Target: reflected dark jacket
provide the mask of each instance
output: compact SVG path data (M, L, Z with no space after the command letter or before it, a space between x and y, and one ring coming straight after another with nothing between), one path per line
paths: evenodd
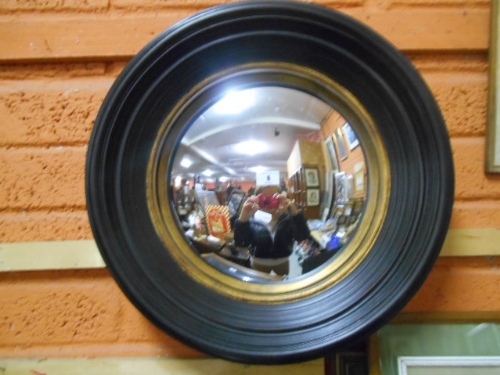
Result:
M278 221L275 236L273 241L270 231L265 224L251 217L247 222L234 221L234 237L235 245L241 247L250 247L250 251L253 256L260 258L278 258L290 256L293 251L293 245L294 241L300 242L309 238L310 234L306 219L301 211L296 215L282 214Z

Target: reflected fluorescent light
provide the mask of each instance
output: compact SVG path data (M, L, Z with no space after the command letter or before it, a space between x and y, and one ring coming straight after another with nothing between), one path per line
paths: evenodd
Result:
M263 172L269 168L262 166L254 166L256 167L247 168L252 172L259 173Z
M236 152L247 155L254 155L265 152L268 148L266 143L261 141L249 140L250 141L246 141L235 144L233 147Z
M221 182L225 182L229 180L229 177L223 176L219 178L220 183Z
M185 168L189 168L192 164L193 163L190 159L186 158L183 158L180 163L181 166Z
M213 108L216 113L221 114L237 114L250 107L255 104L255 93L253 89L238 91L229 92L225 97L215 104Z
M215 173L212 170L208 169L206 169L206 170L202 172L202 174L208 177L212 176Z

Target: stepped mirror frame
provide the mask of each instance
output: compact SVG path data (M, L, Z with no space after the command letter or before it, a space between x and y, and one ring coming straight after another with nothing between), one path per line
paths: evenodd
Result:
M317 5L284 1L271 2L251 1L211 8L181 22L153 40L130 62L109 91L97 118L88 150L86 186L89 216L96 242L107 265L125 294L144 315L166 333L203 352L237 362L277 364L313 359L368 337L398 314L420 288L436 261L448 230L454 198L454 170L449 138L443 118L434 98L421 76L403 54L372 30L346 15ZM261 87L274 85L288 87L314 95L341 112L354 129L366 156L369 181L363 221L340 263L332 262L296 280L277 282L244 282L215 269L197 255L183 234L169 198L171 160L190 123L205 109L214 104L228 87Z

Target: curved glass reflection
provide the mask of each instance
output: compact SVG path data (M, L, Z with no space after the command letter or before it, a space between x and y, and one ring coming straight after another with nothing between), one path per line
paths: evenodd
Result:
M187 237L193 246L208 263L223 272L245 281L276 281L296 278L317 268L339 255L353 236L362 216L368 183L365 157L356 133L343 116L323 101L302 91L281 87L259 87L229 93L197 118L183 137L174 159L171 177L175 209Z

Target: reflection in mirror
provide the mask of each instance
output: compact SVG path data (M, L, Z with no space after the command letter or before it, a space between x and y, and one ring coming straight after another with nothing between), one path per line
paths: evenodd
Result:
M362 147L355 131L341 114L319 99L302 91L281 87L258 87L229 93L200 115L184 134L175 156L170 175L176 212L187 238L206 261L220 271L248 282L278 281L296 278L317 268L338 256L353 237L362 216L368 183L365 158Z

